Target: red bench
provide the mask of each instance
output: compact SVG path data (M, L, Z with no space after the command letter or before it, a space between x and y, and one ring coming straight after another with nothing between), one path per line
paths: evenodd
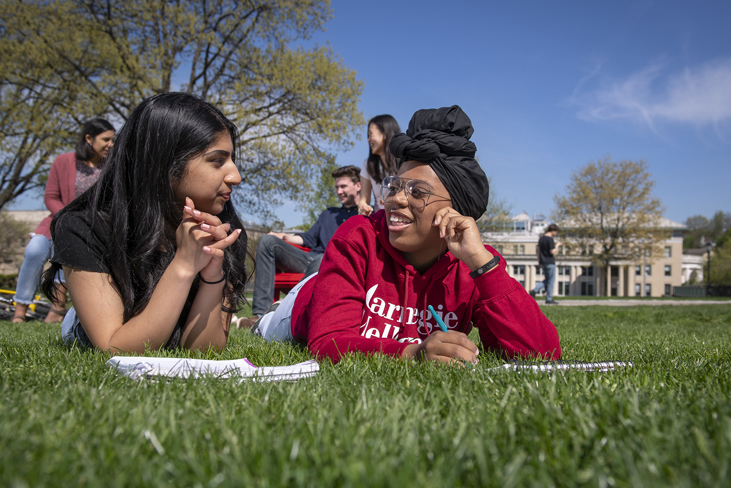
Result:
M304 277L304 273L293 273L277 272L275 275L275 281L273 301L278 301L281 293L286 294L300 282ZM306 252L310 252L310 249L305 247L290 243L289 244L298 248Z

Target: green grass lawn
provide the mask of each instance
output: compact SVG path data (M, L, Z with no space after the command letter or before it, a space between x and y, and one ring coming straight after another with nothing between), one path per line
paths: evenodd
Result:
M222 380L133 381L119 376L105 366L105 354L66 348L60 344L60 327L34 323L17 325L0 321L0 485L5 486L314 486L628 486L727 486L731 456L731 305L669 307L553 307L544 311L559 329L565 359L592 361L613 359L633 361L634 368L612 372L511 373L487 371L503 361L482 351L477 371L381 358L352 357L335 366L325 363L316 377L293 383L260 384ZM289 364L310 358L306 350L290 345L269 345L244 331L233 331L228 349L222 355L198 355L218 359L246 357L259 366Z

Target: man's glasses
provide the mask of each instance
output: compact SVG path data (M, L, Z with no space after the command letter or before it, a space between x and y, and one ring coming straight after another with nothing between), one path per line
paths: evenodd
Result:
M401 190L405 191L407 199L410 205L416 208L422 208L427 205L431 195L451 201L451 199L433 193L430 186L427 182L416 179L405 180L396 176L387 176L382 182L381 195L384 203L391 201Z

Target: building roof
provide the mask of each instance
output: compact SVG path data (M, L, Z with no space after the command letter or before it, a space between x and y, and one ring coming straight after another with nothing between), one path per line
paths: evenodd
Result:
M653 226L654 228L685 231L689 229L685 225L671 220L664 217L660 217L657 222ZM565 219L557 224L563 229L572 229L575 225L575 221L572 219ZM611 215L607 215L607 219L611 219Z

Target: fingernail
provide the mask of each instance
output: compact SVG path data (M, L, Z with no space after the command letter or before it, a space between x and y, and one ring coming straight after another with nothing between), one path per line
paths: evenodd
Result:
M476 350L475 354L476 356L479 355L479 350Z
M237 230L238 234L241 234L242 230L243 229L237 229L236 232Z
M201 223L201 228L205 230L208 230L210 227L210 225L203 223L202 225Z
M187 211L191 211L191 208L189 206L185 206L184 209Z
M212 250L207 246L205 246L202 248L204 252L208 253Z
M200 211L196 210L193 211L194 215L200 215L201 213Z

